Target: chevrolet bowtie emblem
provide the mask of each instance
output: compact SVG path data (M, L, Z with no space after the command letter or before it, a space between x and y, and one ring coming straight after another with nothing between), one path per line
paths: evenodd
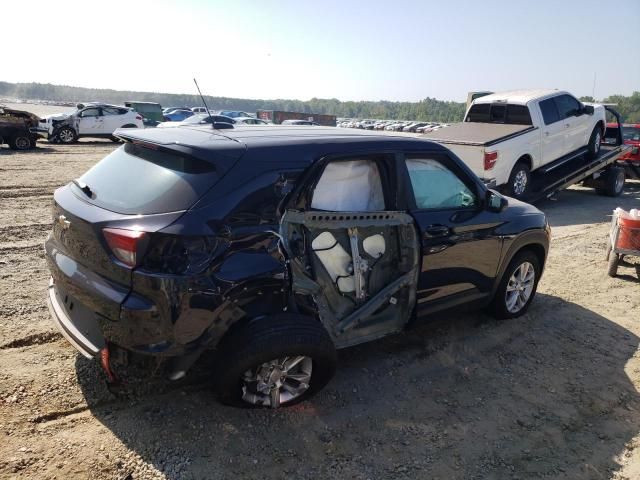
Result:
M64 215L60 215L57 220L59 225L60 225L63 230L69 229L70 227L71 222L67 220L65 216Z

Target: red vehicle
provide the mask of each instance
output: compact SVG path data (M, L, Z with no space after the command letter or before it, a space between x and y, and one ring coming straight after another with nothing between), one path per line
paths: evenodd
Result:
M622 124L622 139L624 144L633 147L619 158L618 163L625 167L627 178L633 178L640 179L640 123L634 124ZM608 123L606 128L605 141L618 135L618 124L614 123Z

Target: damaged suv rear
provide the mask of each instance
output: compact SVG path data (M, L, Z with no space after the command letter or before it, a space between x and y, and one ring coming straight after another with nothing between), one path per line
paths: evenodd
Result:
M52 317L67 339L86 357L99 357L109 377L113 351L167 357L169 379L180 379L206 350L213 350L216 360L212 381L222 402L240 406L289 406L308 397L328 383L337 365L336 350L399 332L417 320L447 309L464 306L488 307L499 319L519 316L529 308L545 264L550 232L543 214L535 208L489 190L445 147L420 139L314 127L241 128L214 131L211 127L184 127L172 129L120 131L125 143L78 179L54 192L53 229L44 246L50 270L49 303Z
M36 129L40 120L38 116L29 112L11 109L4 106L0 105L0 146L4 143L8 144L11 149L16 150L27 150L35 147L38 136Z

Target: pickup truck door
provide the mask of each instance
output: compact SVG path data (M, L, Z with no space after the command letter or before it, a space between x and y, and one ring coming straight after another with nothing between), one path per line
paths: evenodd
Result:
M541 115L541 123L542 137L541 161L540 165L544 165L553 161L564 155L567 151L565 145L566 127L559 114L557 106L553 97L541 101L537 104Z
M490 294L496 276L503 240L492 232L500 223L499 214L487 211L482 206L483 191L471 177L444 154L423 153L407 155L404 160L404 172L407 186L400 189L407 192L409 209L416 222L422 253L416 295L418 316L469 301L485 298Z
M565 155L587 145L590 133L590 117L581 113L582 107L579 101L570 95L565 94L554 97L554 98L561 121L564 127L565 149Z
M79 123L79 134L84 135L99 134L103 133L103 118L101 115L100 109L96 107L92 107L82 110L79 114L80 118Z

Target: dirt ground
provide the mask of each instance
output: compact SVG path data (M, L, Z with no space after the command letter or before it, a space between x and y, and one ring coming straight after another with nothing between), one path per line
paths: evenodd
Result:
M547 213L553 228L552 248L538 295L528 314L514 321L496 321L481 313L443 316L403 334L341 352L338 372L327 388L307 403L281 411L232 409L218 404L202 381L170 384L157 378L153 393L144 388L126 399L113 397L106 389L96 365L80 356L53 328L44 300L48 276L41 246L51 224L50 211L53 190L78 176L115 147L111 142L83 141L76 145L57 146L39 142L37 150L25 153L0 148L0 478L182 479L317 478L362 479L526 479L533 478L640 479L640 281L634 268L620 268L621 278L608 278L604 254L611 211L618 205L627 209L640 206L640 182L629 182L622 198L597 197L591 189L573 188L538 206Z

